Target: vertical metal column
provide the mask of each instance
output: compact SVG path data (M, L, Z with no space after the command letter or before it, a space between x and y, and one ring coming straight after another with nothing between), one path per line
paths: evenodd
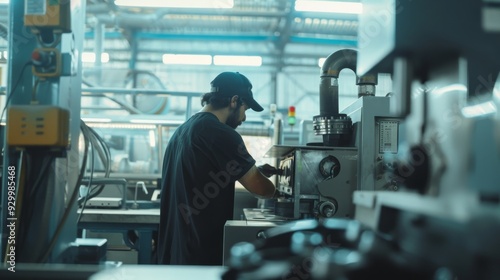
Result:
M273 71L271 74L271 81L273 92L273 93L271 96L270 104L278 104L277 95L278 91L277 76L278 75L277 71Z
M61 35L61 41L55 46L62 53L73 54L74 58L71 62L74 75L61 77L52 77L40 83L37 90L37 100L39 104L57 106L70 110L70 148L67 152L65 157L57 158L49 167L46 173L40 175L48 179L43 191L32 201L24 201L21 203L32 205L35 214L31 220L16 221L24 226L29 225L29 230L25 239L25 243L16 253L16 262L63 262L63 253L67 248L70 242L74 242L76 238L76 204L70 205L69 201L75 189L80 168L78 144L80 130L81 66L81 59L80 55L83 48L85 1L79 0L71 0L71 33L65 33ZM33 77L30 66L24 66L31 61L31 52L38 46L36 38L30 30L24 26L24 9L25 1L11 1L9 19L9 68L8 91L10 100L8 107L15 105L29 105L31 101L33 84ZM20 153L4 144L4 167L15 166L16 176L20 175L20 171L16 165ZM1 253L3 261L6 247L6 237L10 233L5 225L7 212L3 206L1 216L1 229L2 234ZM6 192L8 169L3 168L2 206L6 205Z
M98 86L102 86L102 55L104 51L103 43L104 41L104 28L105 28L104 24L99 21L98 20L95 27L94 40L95 64L94 62L96 85Z
M103 46L104 38L104 30L105 26L102 22L98 20L95 26L94 39L94 49L95 55L94 70L95 86L102 86L102 77L103 73L102 64L102 55L104 50ZM92 98L91 104L95 107L98 107L101 103L101 98ZM98 113L96 110L94 113Z
M85 28L85 8L86 1L82 0L71 0L71 19L72 33L63 34L61 45L61 53L71 53L76 56L74 60L76 71L75 76L61 77L59 80L59 87L56 94L58 98L52 100L51 104L70 109L70 140L71 146L67 153L67 157L57 159L54 171L55 183L53 187L55 191L53 201L57 203L52 208L50 217L53 218L48 227L50 236L54 235L56 227L61 221L64 211L69 207L70 214L66 221L52 253L46 262L60 262L63 252L70 242L74 242L76 238L77 220L77 205L68 205L69 200L74 191L78 191L77 181L80 170L79 155L80 116L81 102L82 71L81 54L83 51L83 43Z
M137 32L135 31L131 31L131 41L128 43L130 43L131 51L131 57L129 63L129 67L130 71L134 71L136 70L136 66L138 53L137 34ZM135 83L135 79L134 82L134 88L136 87Z

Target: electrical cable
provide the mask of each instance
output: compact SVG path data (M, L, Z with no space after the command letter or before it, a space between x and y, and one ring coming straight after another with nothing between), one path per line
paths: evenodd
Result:
M5 111L6 110L11 99L16 89L20 82L24 72L27 66L32 65L32 62L30 61L26 63L25 63L22 68L20 74L18 78L14 84L8 96L7 97L4 108L3 107L2 112L0 116L0 121L4 119L3 118Z
M92 134L92 130L87 126L86 127L86 132L89 138L91 145L92 149L94 149L98 152L99 156L99 157L104 164L105 161L105 157L107 156L103 153L106 153L101 149L100 144L93 133Z
M36 171L41 175L33 185L33 196L28 200L32 202L33 208L31 216L28 220L32 222L35 218L40 220L39 224L43 227L44 222L46 225L51 219L51 214L53 207L53 203L49 202L48 198L53 198L55 193L54 183L52 184L54 176L55 157L47 152L40 164L44 169L43 172ZM38 247L26 248L25 252L34 252L27 261L36 261L44 251L42 250L51 234L50 231L43 231L39 234L32 236L33 232L29 230L28 238L24 244L33 244L34 247L39 243ZM36 205L40 205L42 207L37 207ZM29 227L32 227L31 223Z
M89 145L89 140L84 134L84 140L85 146L84 151L84 155L78 178L72 194L62 218L57 227L47 249L44 254L40 260L40 263L45 263L50 255L63 228L63 226L68 218L72 208L72 205L76 202L79 191L79 187L81 184L85 171L87 160ZM81 127L85 124L81 120L80 127Z
M96 131L89 127L88 127L94 141L98 142L102 148L105 156L105 162L103 159L103 163L105 166L105 172L104 177L107 178L109 177L111 170L111 166L110 162L111 160L111 156L109 148L103 139L98 135ZM93 195L96 196L103 191L104 185L100 185L99 187L98 185L98 191ZM99 152L100 150L101 148L99 148Z
M78 207L81 207L81 205L84 201L86 204L86 200L88 199L90 192L90 185L88 185L87 194L86 192L85 196L79 197L77 201ZM86 125L82 120L81 123L81 131L83 136L88 138L89 136L87 131L86 130ZM92 149L94 148L90 146L92 145L89 139L89 148L93 148ZM95 155L91 154L92 159L92 163L94 160L94 156ZM86 169L85 170L86 172Z
M105 172L105 177L109 177L109 176L111 172L111 153L109 147L104 140L96 131L89 127L89 128L91 131L99 141L101 144L104 150L106 155Z
M103 139L98 135L96 131L91 128L87 126L86 127L87 133L88 131L89 138L93 143L97 150L102 163L104 164L105 168L105 177L109 176L111 170L110 165L111 156L109 148Z
M102 138L98 135L96 131L84 124L84 131L83 133L87 135L92 144L92 148L97 151L102 162L105 167L105 172L104 177L107 178L109 177L111 170L111 166L110 162L111 158L111 154L108 146ZM80 197L78 200L78 204L81 206L85 199L90 199L95 197L101 193L104 189L104 185L100 185L93 188L89 188L88 197ZM97 190L95 192L92 190Z
M39 188L40 182L48 176L44 176L44 175L48 170L54 161L54 157L53 157L49 155L44 156L45 162L42 162L41 167L38 172L39 175L31 186L31 190L29 194L30 200L28 201L35 201L36 194Z
M93 137L93 135L91 134L87 125L83 123L82 126L82 132L89 140L89 144L92 150L92 152L91 157L92 155L91 170L93 170L94 169L95 153L96 148L98 150L97 143ZM83 202L86 203L87 200L93 198L92 191L92 187L90 184L86 195L78 198L78 204L80 207ZM102 161L103 161L102 157L104 157L104 156L101 151L97 151ZM91 176L93 177L93 171Z
M93 144L96 148L96 150L99 154L101 161L105 166L105 176L103 177L108 177L110 172L110 165L108 164L110 161L111 156L107 145L93 129L89 127L87 127L87 128L90 133L90 139Z
M34 155L28 151L26 151L26 155L28 170L26 174L26 187L23 195L23 199L31 203L26 203L23 207L22 220L31 221L34 214L34 208L37 201L35 196L39 188L42 188L41 179L49 165L48 161L46 157L41 157L38 155ZM26 240L30 231L30 223L22 225L19 235L16 238L19 244L19 249L22 253L23 249L25 243L26 245ZM39 175L35 177L36 173Z
M91 162L90 177L89 177L87 193L85 194L85 198L83 202L81 210L77 220L77 225L79 224L83 213L84 212L87 201L89 198L92 184L92 180L94 171L94 163L95 151L93 145L94 144L90 144L90 148L92 149L91 156Z
M94 167L95 151L101 149L97 144L98 142L104 151L97 152L100 154L101 160L105 166L105 177L109 177L110 171L110 153L109 149L107 145L104 141L94 130L83 123L82 126L82 132L89 137L90 143L92 149L91 158L91 166L90 170L91 172L88 185L88 190L82 201L79 198L78 204L81 205L81 210L77 221L77 225L80 221L82 216L88 200L98 195L103 189L104 185L98 186L92 189L92 181L94 174ZM96 193L91 192L93 189L100 188ZM101 158L105 156L105 159Z
M27 203L22 206L20 210L22 212L19 220L33 220L35 213L34 209L40 200L37 197L41 190L46 190L47 182L49 176L45 176L55 159L46 152L35 152L26 150L26 160L29 167L28 171L26 173L26 180L25 187L23 190L22 199L25 201L29 201L32 203ZM26 251L25 244L28 244L27 240L31 225L30 223L20 225L19 231L16 236L17 244L17 250L24 252ZM38 173L38 176L33 176Z

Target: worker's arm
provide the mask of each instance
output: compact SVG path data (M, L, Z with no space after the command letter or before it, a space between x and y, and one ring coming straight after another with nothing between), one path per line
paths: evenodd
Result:
M254 165L249 171L238 180L248 191L257 196L268 199L274 197L276 189L273 183L265 176L260 172L258 168Z

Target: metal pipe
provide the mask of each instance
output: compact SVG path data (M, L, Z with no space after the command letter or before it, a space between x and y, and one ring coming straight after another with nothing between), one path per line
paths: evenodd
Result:
M199 92L186 92L176 91L162 90L140 89L132 89L116 88L101 87L97 88L82 88L82 93L90 93L99 94L99 93L103 94L107 93L120 94L134 94L155 95L186 96L197 97L201 97L203 93ZM92 96L89 94L84 94L84 96Z
M344 49L333 53L327 57L321 69L320 94L319 100L320 106L320 114L314 117L313 122L314 129L317 135L323 135L323 146L346 146L349 140L351 133L352 121L346 116L339 113L339 97L338 78L342 70L346 68L350 69L356 72L357 52L349 49Z
M111 9L111 5L107 3L95 3L97 4L92 4L87 6L86 9L86 13L89 14L104 14L109 13L110 9Z
M314 117L313 123L316 134L323 136L323 145L328 146L343 146L349 144L351 135L352 122L350 118L344 114L339 114L339 90L338 79L341 71L346 68L351 70L356 74L357 58L357 51L349 49L343 49L329 55L326 59L321 69L320 94L320 114ZM358 92L358 97L369 95L375 95L375 86L377 83L377 75L367 74L357 78L356 83L359 87Z
M338 99L339 95L338 88L338 78L342 69L350 69L355 73L357 72L356 68L357 62L357 51L349 49L343 49L329 55L326 59L321 69L320 96L320 114L334 115L338 115ZM375 96L375 86L378 82L377 75L369 73L365 75L357 77L356 83L358 86L358 97L367 96Z
M132 205L132 209L138 209L139 207L138 203L137 202L137 192L138 186L141 186L145 194L148 194L148 192L144 182L142 181L138 181L135 186L135 190L134 201Z
M347 68L350 69L356 73L357 53L355 50L347 49L343 49L329 55L326 59L321 69L320 93L320 97L319 101L320 105L320 115L326 115L335 116L339 114L338 97L339 92L338 89L338 78L342 70Z
M329 55L326 59L321 69L322 73L321 77L331 77L338 78L341 70L346 68L350 69L356 73L357 55L357 51L349 49L343 49Z
M378 82L378 76L379 75L375 74L368 73L366 74L357 78L358 92L358 98L365 96L375 96L376 90L376 86Z
M154 13L143 15L145 14L136 15L138 14L129 13L109 14L104 15L100 14L95 17L99 22L109 25L120 27L129 27L150 28L158 25L163 17L168 11L161 9Z
M100 86L102 83L102 55L104 51L104 49L103 44L105 39L104 35L105 31L105 27L104 24L98 21L95 27L94 50L95 56L95 60L94 65L96 70L95 75L96 80L96 84ZM97 105L99 104L95 104L93 105Z

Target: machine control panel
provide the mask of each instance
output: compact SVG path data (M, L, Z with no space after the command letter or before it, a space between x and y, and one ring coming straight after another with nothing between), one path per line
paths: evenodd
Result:
M376 122L376 144L375 163L374 176L375 190L393 191L397 191L399 187L393 173L394 164L399 156L400 147L399 146L400 136L402 132L401 120L396 118L378 118Z
M279 169L282 170L282 174L279 177L279 190L283 193L290 195L294 194L293 193L294 176L294 156L292 155L290 156L285 158L280 161L279 165Z
M379 154L389 153L394 154L398 153L398 139L399 121L395 120L379 120L378 124L379 126L378 136L379 144Z

